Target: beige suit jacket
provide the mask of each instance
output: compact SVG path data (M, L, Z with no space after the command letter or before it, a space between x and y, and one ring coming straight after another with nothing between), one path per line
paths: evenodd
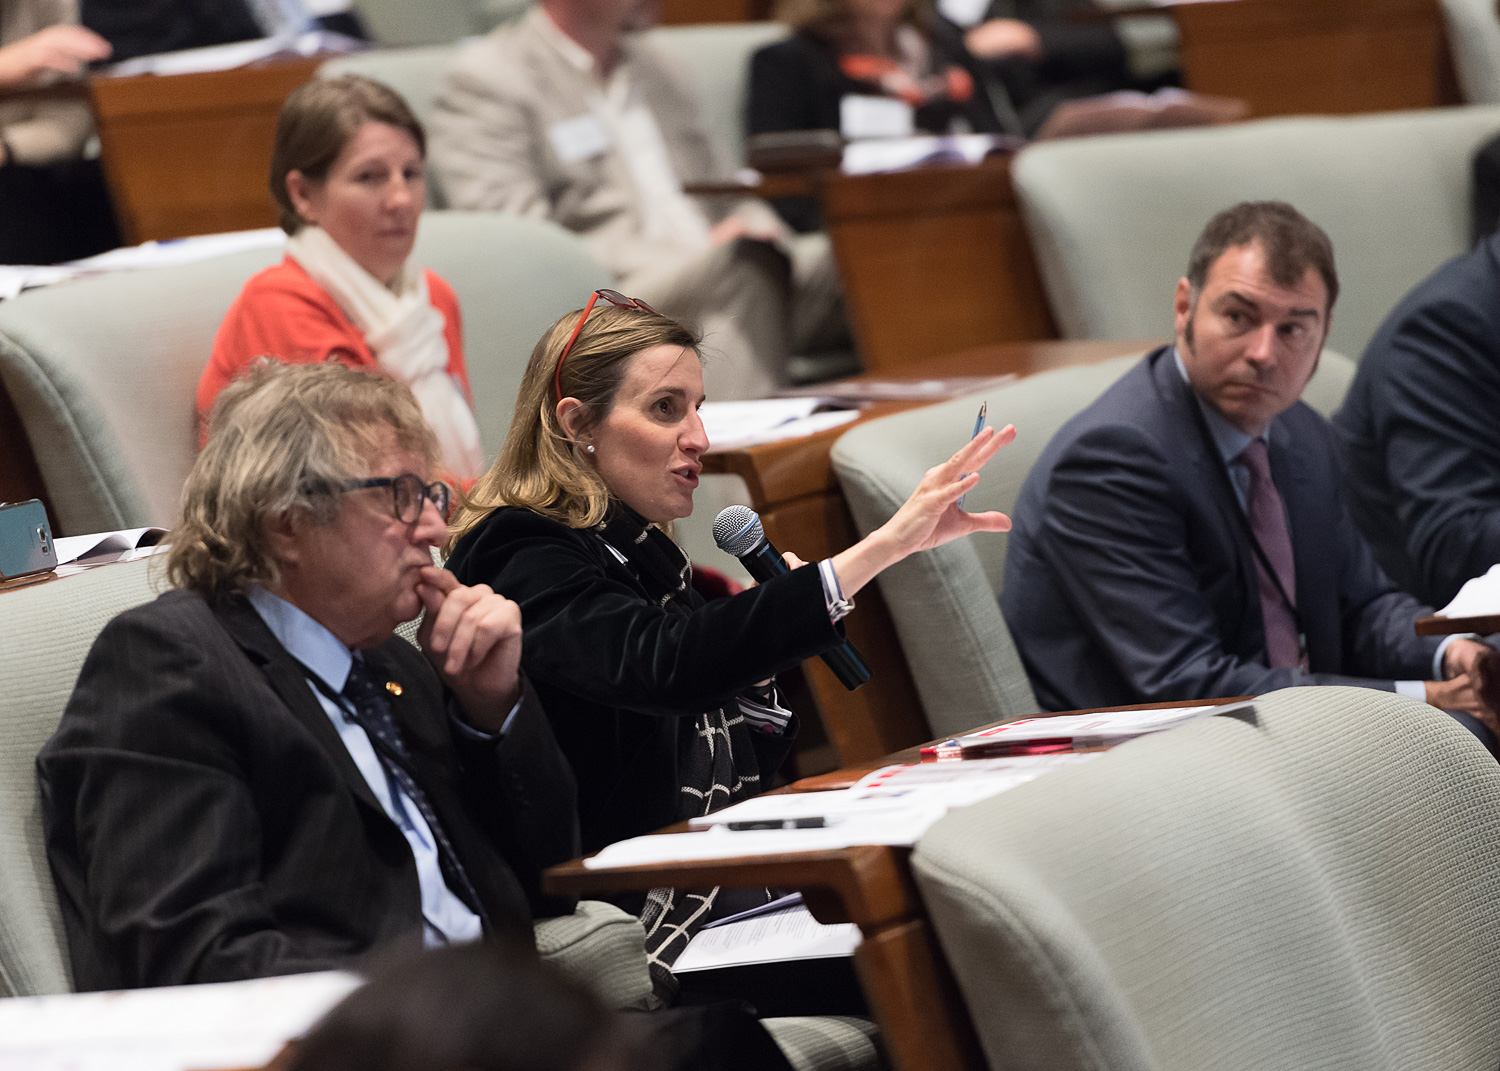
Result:
M535 7L524 18L462 48L442 80L431 125L431 161L451 208L494 210L553 220L584 238L594 255L619 277L655 270L703 252L701 244L685 245L661 238L647 239L635 184L620 150L612 144L585 159L564 161L549 134L556 123L590 114L597 91L591 75L568 62L538 24L545 16ZM684 75L637 34L627 38L622 62L657 122L677 176L684 185L724 178L730 170L716 159ZM707 198L699 200L710 222L716 222L740 207L728 198Z
M0 131L18 164L43 165L79 157L94 130L88 103L78 100L23 99L10 101L0 100ZM52 25L78 22L76 0L0 0L0 46L9 45Z

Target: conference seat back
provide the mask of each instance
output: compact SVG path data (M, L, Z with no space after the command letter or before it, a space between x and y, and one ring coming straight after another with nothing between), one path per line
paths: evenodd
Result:
M95 635L118 613L152 599L165 584L159 558L98 568L79 575L0 594L0 680L5 680L5 697L0 703L0 859L0 997L63 993L73 988L65 935L46 853L35 769L35 755L54 732Z
M717 158L732 169L745 166L744 146L748 116L749 70L752 54L765 45L784 39L790 32L784 24L773 21L662 26L647 32L644 38L667 55L687 74L698 106L701 125L715 147Z
M1032 715L1039 709L1000 609L1008 537L1002 534L978 534L910 557L880 573L878 581L928 719L931 737L951 735L984 723ZM980 401L988 401L988 422L998 428L1014 422L1018 437L988 463L978 486L968 494L965 508L973 512L996 510L1010 514L1028 473L1056 431L1095 399L1140 359L1138 354L1093 364L1065 367L1033 375L986 392L864 423L839 438L830 455L859 536L868 535L891 517L919 483L927 469L947 459L968 437ZM1337 409L1353 376L1353 363L1341 354L1326 350L1303 398L1326 415Z
M180 493L196 454L196 388L222 318L250 275L281 259L279 250L256 250L183 265L110 274L27 292L0 305L0 376L17 409L53 507L52 520L58 534L77 534L146 525L171 526L177 516ZM483 213L434 212L424 216L413 256L452 283L462 307L465 351L486 458L495 457L509 424L523 368L537 339L558 315L582 305L590 292L610 278L577 238L547 222Z
M1357 358L1397 301L1445 261L1468 250L1470 228L1470 161L1476 148L1500 130L1500 107L1485 106L1349 117L1279 118L1218 127L1069 139L1032 145L1019 154L1011 170L1053 313L1064 338L1129 339L1165 336L1171 332L1170 292L1185 270L1192 243L1213 214L1241 200L1285 199L1329 232L1342 282L1328 345Z
M912 859L917 884L991 1067L1017 1071L1259 1071L1268 1067L1372 1071L1487 1071L1500 1064L1500 933L1500 768L1466 729L1421 701L1367 688L1291 688L1258 698L1253 715L1215 717L1133 743L947 815L920 840Z
M1500 21L1495 4L1487 0L1440 0L1447 29L1447 38L1457 77L1465 100L1471 104L1500 104Z

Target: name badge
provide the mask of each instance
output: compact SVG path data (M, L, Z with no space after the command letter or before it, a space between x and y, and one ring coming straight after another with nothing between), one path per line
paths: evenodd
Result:
M563 163L573 163L585 160L603 153L610 145L609 135L596 117L591 114L586 114L555 123L548 129L549 138L557 155Z
M913 107L904 101L892 98L854 94L842 96L840 103L840 133L848 140L885 137L909 137L915 130Z

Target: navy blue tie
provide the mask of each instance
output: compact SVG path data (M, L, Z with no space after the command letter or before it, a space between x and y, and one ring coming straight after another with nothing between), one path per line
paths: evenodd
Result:
M349 702L351 719L366 732L385 768L418 810L431 832L438 850L440 866L447 885L473 911L483 920L485 916L477 892L458 858L430 800L409 772L410 757L382 686L378 684L362 658L355 657L342 694Z

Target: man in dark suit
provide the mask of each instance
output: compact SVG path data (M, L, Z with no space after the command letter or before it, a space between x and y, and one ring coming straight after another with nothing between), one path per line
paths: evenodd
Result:
M1030 473L1016 507L1001 604L1040 703L1051 710L1258 693L1299 684L1352 684L1405 691L1444 708L1466 710L1461 719L1492 747L1495 716L1480 698L1497 654L1473 638L1418 638L1412 624L1427 609L1390 585L1342 505L1332 428L1299 398L1317 365L1338 286L1331 245L1322 231L1284 203L1241 204L1214 217L1200 237L1174 299L1176 343L1153 352L1058 432Z
M185 491L183 523L174 531L167 566L178 589L117 617L97 637L57 732L38 757L49 856L59 892L76 983L84 990L218 981L356 965L369 954L401 942L438 945L507 934L530 942L533 915L567 913L571 905L541 895L540 870L577 854L574 782L543 714L518 671L522 634L518 608L486 587L465 587L431 563L430 548L445 540L446 487L431 482L437 447L409 390L392 381L328 365L263 367L226 391ZM425 608L420 650L392 633Z
M1343 449L1351 511L1383 568L1402 587L1439 606L1446 604L1466 581L1500 562L1500 329L1500 236L1489 236L1467 254L1450 261L1412 291L1388 317L1367 348L1343 407L1334 419Z

